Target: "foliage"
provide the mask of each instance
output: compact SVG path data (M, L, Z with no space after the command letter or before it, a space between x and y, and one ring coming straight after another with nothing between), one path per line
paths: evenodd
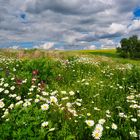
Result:
M134 35L128 38L124 38L120 41L121 47L119 48L118 46L117 51L122 57L129 58L140 58L140 39L139 41L138 36Z

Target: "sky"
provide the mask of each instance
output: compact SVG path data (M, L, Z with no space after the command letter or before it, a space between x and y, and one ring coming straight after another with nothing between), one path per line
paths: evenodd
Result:
M13 49L22 48L29 48L52 49L67 50L90 49L99 49L114 48L118 46L121 39L133 35L137 35L140 37L140 0L0 0L0 48L15 48Z

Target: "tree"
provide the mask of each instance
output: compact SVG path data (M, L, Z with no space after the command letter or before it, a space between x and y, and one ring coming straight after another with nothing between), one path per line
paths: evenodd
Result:
M140 58L140 40L139 40L137 35L134 35L128 38L124 38L120 41L121 47L119 47L118 46L117 51L120 55L121 56L125 58Z

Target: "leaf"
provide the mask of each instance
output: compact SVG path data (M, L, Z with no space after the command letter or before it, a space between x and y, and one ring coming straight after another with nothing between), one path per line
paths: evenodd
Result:
M75 136L71 135L70 135L66 137L66 140L74 140L75 138Z

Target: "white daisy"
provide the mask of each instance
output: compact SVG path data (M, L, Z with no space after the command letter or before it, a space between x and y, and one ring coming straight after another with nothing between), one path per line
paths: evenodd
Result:
M90 127L94 125L94 121L92 120L86 120L85 122L89 127L90 125Z
M137 133L135 131L131 131L133 132L130 132L131 137L138 137Z
M117 129L117 125L114 123L112 123L112 127L111 125L112 129L116 130Z
M95 129L92 133L92 135L94 138L95 139L100 139L102 135L102 132Z
M48 126L48 122L44 122L40 125L43 127L47 127Z
M5 105L3 101L1 99L0 101L0 108L3 108Z
M49 105L47 104L43 104L42 106L41 104L41 109L44 110L48 110L49 109Z

